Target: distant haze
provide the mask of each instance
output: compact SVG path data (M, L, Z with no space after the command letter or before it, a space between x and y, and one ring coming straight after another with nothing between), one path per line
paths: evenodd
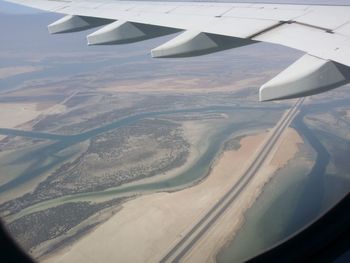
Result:
M283 3L304 4L325 4L344 5L348 5L350 4L348 0L307 0L309 1L303 0L267 0L263 1L253 0L246 0L234 1L230 0L216 1L215 0L212 2L244 2L277 3ZM35 13L40 12L40 10L24 7L19 5L13 4L0 0L0 13L15 14L22 14ZM191 2L189 1L182 1L185 2ZM210 0L208 1L204 1L206 2L210 2Z
M35 13L42 12L39 10L30 8L6 2L0 0L0 15L1 13L10 14L24 14Z

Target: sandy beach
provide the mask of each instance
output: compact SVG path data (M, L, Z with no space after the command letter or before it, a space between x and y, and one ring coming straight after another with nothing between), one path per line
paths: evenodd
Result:
M248 164L251 157L255 154L266 137L267 132L246 137L241 140L241 149L224 152L215 164L208 177L199 184L181 191L170 193L158 193L140 197L124 204L121 211L71 246L57 252L46 258L42 259L43 262L78 262L84 260L84 262L135 262L158 262L176 243L227 190L233 184L238 180ZM203 238L187 256L187 262L203 262L211 257L215 257L216 253L232 236L239 228L243 220L244 213L252 204L262 190L264 185L278 168L286 164L296 153L298 149L297 144L302 141L294 130L289 129L281 142L280 146L263 171L249 184L248 188L235 204L235 208L228 211L208 234L209 238ZM281 151L287 147L292 149L288 151Z

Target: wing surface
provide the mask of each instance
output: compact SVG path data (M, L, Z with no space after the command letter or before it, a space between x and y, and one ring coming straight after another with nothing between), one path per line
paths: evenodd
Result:
M135 42L177 32L184 31L172 40L152 50L152 57L184 57L201 55L260 42L267 42L281 45L300 50L306 53L303 57L273 79L260 88L260 100L270 100L292 98L315 94L347 84L350 80L350 6L302 5L279 4L241 3L196 2L157 2L135 1L91 0L6 0L9 2L67 15L49 26L49 32L54 33L62 33L78 31L103 25L103 27L87 37L89 45L121 44Z

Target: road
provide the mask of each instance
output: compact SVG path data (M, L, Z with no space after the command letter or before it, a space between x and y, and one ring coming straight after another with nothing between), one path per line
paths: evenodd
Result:
M161 263L170 262L179 262L191 249L194 245L207 231L227 209L235 200L263 165L273 150L275 145L283 133L289 126L292 121L297 114L299 109L305 99L299 99L291 109L284 115L274 128L265 143L261 148L256 157L251 163L237 183L232 186L229 190L193 227L164 257L160 261Z

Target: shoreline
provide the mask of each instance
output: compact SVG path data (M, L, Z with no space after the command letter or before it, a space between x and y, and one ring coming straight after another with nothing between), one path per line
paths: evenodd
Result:
M140 196L124 204L121 211L99 226L93 231L64 250L55 252L44 259L43 262L56 262L63 260L70 262L77 261L82 249L91 256L100 255L99 260L106 260L116 258L116 252L120 261L145 262L153 262L162 257L163 255L189 227L191 227L193 222L199 219L216 200L229 185L228 180L238 180L240 176L232 176L232 160L235 160L235 169L240 170L239 165L246 157L251 155L251 151L255 152L256 144L260 144L267 133L262 134L247 136L242 139L243 143L241 148L237 150L223 151L222 153L212 165L212 168L208 176L200 183L183 190L169 193L163 192ZM108 243L109 239L113 239L119 249L97 246L95 241L101 239L107 235L109 232L106 243ZM129 249L136 249L141 252L136 256ZM193 200L187 205L181 205L188 202L188 200ZM153 251L156 246L158 254ZM117 227L123 224L123 228ZM153 233L150 238L149 233ZM115 255L111 258L111 253ZM98 252L95 250L103 250ZM181 215L188 215L185 217Z
M216 262L216 257L220 251L228 245L234 238L245 222L245 214L256 201L259 197L270 180L276 175L277 171L287 165L289 161L293 159L298 150L298 144L302 142L296 131L289 128L283 138L278 142L277 146L268 159L264 166L252 181L247 186L245 190L222 216L218 220L218 221L189 252L184 258L184 261L193 262ZM285 149L286 142L290 146L294 146L292 151L283 158L284 162L277 165L273 162L276 156L278 156ZM289 141L288 139L293 139Z
M256 133L266 129L258 128L249 128L235 131L234 131L226 138L225 138L217 152L216 156L211 161L208 170L198 181L197 179L188 183L184 183L180 185L171 187L167 186L161 187L158 189L145 189L140 192L137 187L148 186L145 182L150 181L156 184L162 183L163 177L156 176L156 177L145 178L139 181L129 183L119 186L106 189L100 192L84 193L72 195L68 195L45 201L27 207L15 214L8 216L7 219L11 221L28 214L52 207L62 203L84 201L94 202L97 203L106 201L114 198L125 197L149 195L156 193L166 192L171 193L180 191L200 184L208 175L211 170L210 167L213 166L215 161L224 149L224 144L234 137L240 137L243 135L248 135ZM216 131L204 131L204 133L208 133L205 137L210 137L210 135ZM175 175L177 176L169 178L169 180L176 179L178 174ZM170 174L174 173L171 169ZM198 138L199 140L204 138Z
M84 238L85 235L89 235L91 233L101 225L101 224L98 224L86 231L84 235L83 235L79 238L75 239L75 236L72 236L70 240L67 242L62 244L62 245L51 251L49 251L38 257L38 259L41 263L41 261L46 262L46 260L51 260L51 257L55 255L56 254L69 250L70 247L74 245L74 243L79 241L80 238ZM165 193L172 193L184 190L184 189L194 187L199 184L209 176L213 168L224 153L225 151L223 146L220 152L219 152L213 161L206 175L201 180L197 181L190 185L186 186L183 186L185 187L181 189L177 189L166 191L163 192ZM117 207L113 208L119 212L123 209L123 205L127 202L133 201L134 200L143 196L151 195L157 193L148 193L150 194L138 195L133 195L129 197L124 201ZM102 223L102 224L108 220L111 216L107 218ZM149 179L153 179L151 178L146 178L142 180L140 181L143 181ZM135 185L139 182L134 182ZM93 217L97 215L93 215L92 217ZM227 142L223 143L226 144Z

